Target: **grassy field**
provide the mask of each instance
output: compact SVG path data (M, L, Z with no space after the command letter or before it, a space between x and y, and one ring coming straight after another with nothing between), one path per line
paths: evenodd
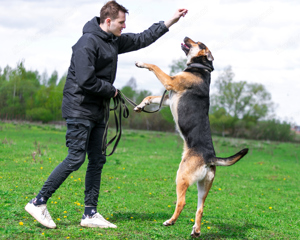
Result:
M65 144L65 128L60 129L53 126L42 125L16 124L0 123L0 205L1 209L0 228L0 237L6 239L188 239L194 222L197 205L197 189L195 185L189 188L186 198L187 204L175 225L170 227L165 227L161 224L172 216L176 200L175 179L182 152L182 141L177 134L169 133L126 130L115 154L109 158L104 168L100 193L98 210L107 219L117 225L118 229L92 229L82 228L79 224L84 208L84 180L87 161L79 170L70 176L48 202L48 209L57 225L57 229L47 229L35 221L24 209L28 201L35 196L54 167L66 157L67 151ZM214 137L214 143L217 155L221 157L232 155L244 147L250 148L249 154L234 166L217 168L216 177L206 201L202 223L201 239L300 239L300 206L299 184L300 180L299 167L300 150L299 144L244 140Z

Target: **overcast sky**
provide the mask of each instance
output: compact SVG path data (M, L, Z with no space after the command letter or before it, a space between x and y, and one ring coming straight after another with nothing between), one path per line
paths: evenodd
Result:
M185 8L189 10L188 14L177 23L171 27L169 32L149 47L135 52L119 55L118 70L115 85L119 89L132 77L136 78L139 89L146 89L155 94L161 92L162 86L152 73L144 69L135 68L134 62L138 60L158 65L163 70L169 74L171 61L185 56L180 46L185 35L196 41L200 41L206 44L213 54L215 70L212 74L212 88L214 81L226 66L231 65L237 81L244 80L250 83L262 83L271 94L273 102L277 105L276 112L277 118L300 124L300 16L300 1L294 0L191 0L122 0L118 2L126 7L129 11L124 32L140 32L149 27L152 23L171 18L177 8ZM71 54L71 48L77 41L82 34L82 29L85 23L99 14L100 9L106 1L76 0L26 0L20 1L14 0L6 1L0 0L0 33L1 37L0 52L0 65L2 69L7 65L15 67L20 60L25 60L25 69L38 70L41 74L46 70L49 76L54 70L58 71L60 77L66 72L69 66Z

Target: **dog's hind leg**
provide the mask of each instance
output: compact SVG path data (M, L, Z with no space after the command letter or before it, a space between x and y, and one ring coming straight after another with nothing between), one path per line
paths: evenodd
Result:
M203 213L204 203L207 196L212 185L214 179L216 168L215 166L211 167L210 167L204 179L200 181L199 180L197 184L198 192L198 205L196 213L195 222L191 235L193 237L199 237L201 232L200 230L201 226L201 221Z
M180 167L177 173L177 187L176 185L177 201L175 211L172 217L168 220L163 223L165 226L169 226L175 224L175 223L184 207L186 203L185 198L186 192L190 184L189 185L188 179L185 179L183 175L184 175L181 168Z

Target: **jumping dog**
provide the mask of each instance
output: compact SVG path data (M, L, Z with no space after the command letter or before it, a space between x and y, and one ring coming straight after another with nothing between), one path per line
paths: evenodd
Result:
M216 170L216 166L229 166L234 164L247 154L248 150L247 148L228 158L222 158L216 157L211 136L210 126L208 114L209 110L209 93L211 77L211 71L213 71L213 57L210 50L201 42L195 42L186 36L181 46L187 57L187 69L174 76L170 76L163 72L160 68L155 65L141 62L135 62L136 66L140 68L145 68L153 72L158 79L169 92L169 96L165 98L163 104L170 106L172 114L176 124L177 129L184 141L184 150L182 155L182 159L177 172L176 183L177 200L175 212L171 218L163 223L166 226L174 225L186 203L185 197L188 187L197 182L198 194L198 204L196 213L195 222L191 235L193 237L199 237L204 204L206 198L214 180ZM135 112L140 112L145 106L153 103L158 104L161 100L161 96L147 96L139 105L134 108Z

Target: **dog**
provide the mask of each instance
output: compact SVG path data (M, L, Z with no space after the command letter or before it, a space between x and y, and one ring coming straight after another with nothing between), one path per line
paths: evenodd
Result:
M199 237L204 205L205 200L211 187L215 176L216 166L229 166L234 164L247 154L248 148L242 150L233 156L226 158L222 158L216 157L213 145L208 114L209 110L209 93L211 77L211 73L213 69L212 63L214 59L210 50L202 42L195 42L189 38L185 37L181 47L187 57L187 68L183 71L174 76L170 76L163 72L160 68L155 65L141 62L135 62L136 66L140 68L145 68L153 72L158 79L169 92L169 96L163 100L163 105L170 106L171 110L177 129L184 141L184 149L181 162L177 171L176 184L177 201L175 211L172 217L163 223L166 226L174 225L186 203L185 200L186 191L193 183L197 183L198 193L198 203L195 220L191 235L193 237ZM133 110L137 112L141 112L145 106L153 103L158 104L161 100L161 96L148 96L138 105Z

